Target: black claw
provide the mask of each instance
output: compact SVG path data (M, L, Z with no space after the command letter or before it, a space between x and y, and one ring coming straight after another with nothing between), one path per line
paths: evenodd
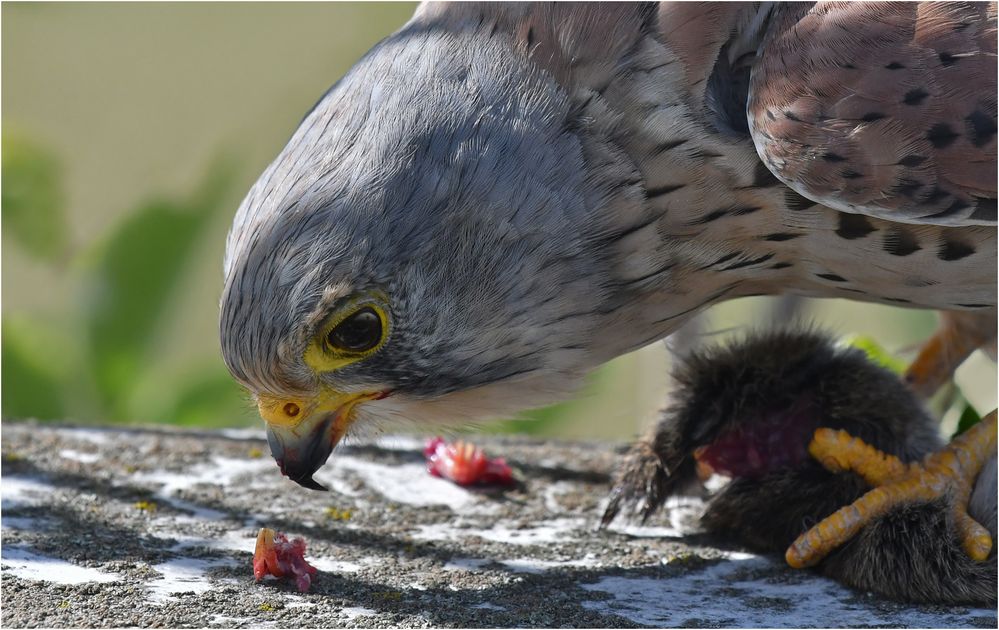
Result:
M669 482L669 476L655 455L651 455L645 447L640 445L634 448L631 456L626 462L618 477L617 481L610 494L610 499L601 519L600 528L605 528L618 516L622 509L630 505L632 518L637 516L643 524L656 512L669 492L663 490Z
M601 518L599 529L604 529L612 522L619 512L620 506L621 492L622 492L620 487L615 487L612 491L610 500Z

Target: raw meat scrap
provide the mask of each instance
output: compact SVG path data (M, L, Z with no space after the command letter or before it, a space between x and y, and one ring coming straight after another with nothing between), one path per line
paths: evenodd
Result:
M427 461L428 470L432 475L450 480L461 486L482 485L512 485L516 483L511 470L503 458L490 459L486 457L482 449L470 443L459 441L449 445L441 436L430 441L424 450Z
M279 578L293 579L299 592L307 592L311 585L311 576L317 572L316 568L311 566L304 558L306 544L303 538L295 538L289 541L286 535L268 528L262 528L258 535L253 561L253 570L255 579L259 582L264 576L269 574Z

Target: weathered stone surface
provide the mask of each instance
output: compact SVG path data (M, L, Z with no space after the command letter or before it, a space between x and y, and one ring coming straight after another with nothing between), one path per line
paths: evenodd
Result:
M611 627L829 626L997 627L994 610L905 606L846 589L811 573L789 570L779 560L718 547L690 530L698 502L678 503L649 527L600 532L594 528L609 488L609 475L621 450L604 445L509 439L480 439L490 455L506 456L524 483L520 488L496 493L466 491L426 474L419 439L399 437L341 448L316 478L332 490L324 494L302 489L281 477L259 432L198 433L163 430L111 430L8 423L3 424L2 626L424 627L428 626ZM276 580L252 581L251 561L256 531L263 525L307 539L307 558L320 569L309 594Z

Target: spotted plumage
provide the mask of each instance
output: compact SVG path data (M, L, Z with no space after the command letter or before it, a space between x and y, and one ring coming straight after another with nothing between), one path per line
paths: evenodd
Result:
M996 5L992 3L824 3L779 5L759 53L761 61L754 70L748 107L751 131L764 160L784 182L806 195L842 211L859 212L898 221L947 225L992 224L996 215L980 203L996 197Z

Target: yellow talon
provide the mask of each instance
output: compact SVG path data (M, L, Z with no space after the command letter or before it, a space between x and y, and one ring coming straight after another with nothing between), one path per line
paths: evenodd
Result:
M906 502L924 502L946 495L951 497L957 533L967 554L974 560L981 561L988 557L993 543L988 531L968 515L966 508L974 481L987 459L996 453L997 415L994 410L979 423L957 438L941 451L928 455L920 462L905 464L896 457L882 452L843 431L818 428L809 447L809 453L831 472L853 471L875 487L852 504L837 511L800 536L787 550L785 557L790 567L801 568L815 565L832 551L850 539L868 523Z

